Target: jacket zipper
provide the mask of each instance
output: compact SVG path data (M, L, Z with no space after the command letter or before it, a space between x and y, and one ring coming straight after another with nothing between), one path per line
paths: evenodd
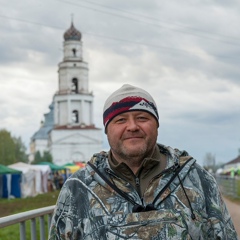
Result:
M139 177L136 177L135 180L136 189L141 200L142 205L145 206L143 197L141 193L140 182L140 181Z
M140 182L140 180L137 176L135 179L136 189L140 196L141 196Z
M141 195L140 183L140 179L137 177L135 177L135 182L136 188L130 183L125 179L123 178L118 177L113 171L110 170L112 169L106 168L105 170L109 175L113 175L112 176L121 180L123 180L130 184L132 188L136 191L138 196L139 196L140 201L143 202L143 199Z

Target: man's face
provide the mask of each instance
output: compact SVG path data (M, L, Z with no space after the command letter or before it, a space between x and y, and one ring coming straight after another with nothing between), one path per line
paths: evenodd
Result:
M142 159L152 153L154 147L156 143L157 139L158 131L157 133L158 124L155 118L150 114L146 112L142 111L131 111L118 115L111 120L107 127L107 135L110 147L114 157L117 159L115 160L121 159L130 160L130 158L138 158Z

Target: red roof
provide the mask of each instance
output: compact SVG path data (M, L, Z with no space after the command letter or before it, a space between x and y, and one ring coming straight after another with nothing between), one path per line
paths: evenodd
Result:
M232 164L240 163L240 156L238 156L238 157L225 164L225 165Z

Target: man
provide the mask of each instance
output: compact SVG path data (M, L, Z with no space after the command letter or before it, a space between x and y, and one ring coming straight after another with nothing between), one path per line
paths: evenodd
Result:
M103 152L94 155L85 168L78 171L69 178L64 185L59 196L52 220L49 239L69 239L73 240L78 239L163 239L203 239L227 239L236 240L237 236L231 219L213 176L200 167L192 157L185 151L181 151L156 143L158 134L159 118L156 104L150 94L144 90L130 85L125 84L107 99L104 106L103 121L110 148L109 153Z

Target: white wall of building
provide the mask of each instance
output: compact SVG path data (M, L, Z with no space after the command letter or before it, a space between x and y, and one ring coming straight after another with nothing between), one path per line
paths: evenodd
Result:
M62 165L66 163L77 161L84 162L88 161L93 155L95 153L102 151L102 133L101 129L85 129L79 130L53 130L51 134L51 142L52 140L51 149L51 153L53 157L55 164Z

